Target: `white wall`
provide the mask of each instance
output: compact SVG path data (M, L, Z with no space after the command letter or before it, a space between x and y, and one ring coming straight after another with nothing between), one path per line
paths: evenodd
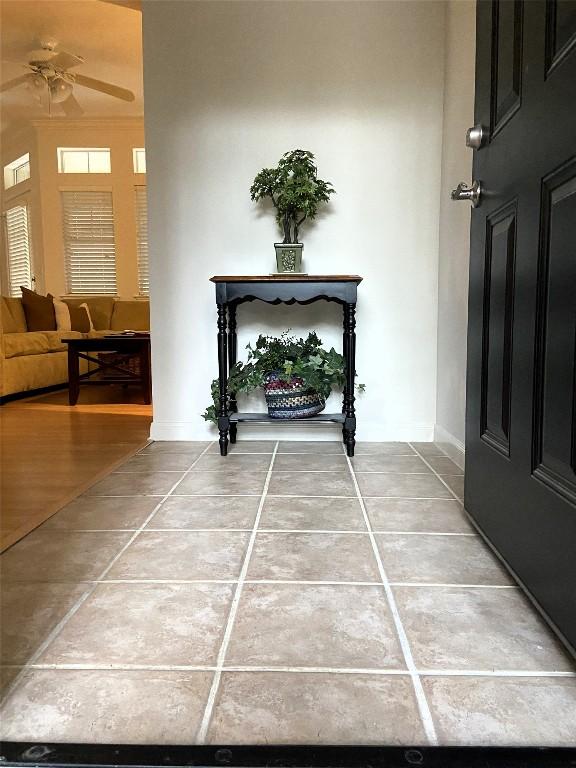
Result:
M207 403L210 381L217 374L214 290L208 279L212 274L265 274L274 270L273 243L278 237L273 217L250 202L248 188L262 166L273 165L284 151L298 147L315 151L321 177L333 182L338 194L316 226L303 229L305 268L310 273L358 273L365 278L359 289L357 370L368 391L357 401L360 439L432 439L436 409L438 216L442 141L444 4L435 2L189 2L148 0L143 4L146 143L147 147L152 297L154 412L152 435L155 439L199 439L213 433L198 415ZM323 304L306 308L245 305L239 309L240 347L259 333L316 328L325 342L341 347L341 323L337 306Z
M435 438L460 464L463 458L465 414L466 348L467 319L470 207L468 203L450 201L450 191L461 181L470 182L472 170L472 151L465 146L465 131L473 125L474 105L475 39L475 2L471 0L450 0L446 6L446 41L442 175L440 207L438 346L437 412Z

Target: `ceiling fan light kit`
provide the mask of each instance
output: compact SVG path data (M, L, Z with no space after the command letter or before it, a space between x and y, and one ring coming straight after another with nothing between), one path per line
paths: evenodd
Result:
M72 84L62 78L57 77L51 80L49 84L50 96L52 102L57 104L65 101L72 93Z
M70 68L84 64L83 57L63 51L55 51L58 45L57 41L50 39L39 42L42 48L29 52L28 63L22 65L31 71L0 86L0 92L4 92L24 84L37 100L41 100L42 95L48 94L48 111L52 114L52 105L58 105L67 116L78 116L84 113L73 92L76 85L105 94L129 102L134 101L135 97L130 90L99 80L79 74L68 72Z

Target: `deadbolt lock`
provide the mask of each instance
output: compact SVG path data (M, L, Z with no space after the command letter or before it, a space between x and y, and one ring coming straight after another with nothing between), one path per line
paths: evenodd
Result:
M468 129L466 135L466 146L473 149L477 150L483 147L487 141L488 137L488 131L480 123Z

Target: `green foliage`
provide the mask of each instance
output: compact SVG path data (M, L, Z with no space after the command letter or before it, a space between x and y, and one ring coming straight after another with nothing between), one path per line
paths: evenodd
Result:
M299 229L306 219L314 219L317 214L319 203L328 202L330 197L335 191L330 183L317 178L317 169L314 163L314 155L308 151L297 149L285 153L275 168L265 168L257 174L250 189L251 199L257 202L269 196L276 209L276 220L283 233L285 243L298 243Z
M322 343L315 332L311 332L306 339L291 336L285 331L280 337L259 336L254 346L247 344L248 355L246 363L238 362L230 371L227 389L228 393L247 393L264 386L268 375L276 371L285 374L288 380L293 376L299 376L304 382L305 386L327 398L333 388L343 387L345 380L344 357L333 348L327 351L322 347ZM213 404L208 407L203 415L206 420L216 423L219 403L219 383L216 378L211 384L211 392ZM364 391L364 385L357 385L358 391Z

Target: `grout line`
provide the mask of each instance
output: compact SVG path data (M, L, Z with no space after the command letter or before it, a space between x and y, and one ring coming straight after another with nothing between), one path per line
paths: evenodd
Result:
M88 671L92 670L107 671L181 671L200 672L209 671L214 672L275 673L298 674L306 673L313 674L343 674L356 675L361 674L387 676L412 676L411 670L402 669L390 669L362 667L266 666L227 665L221 667L214 665L166 665L158 664L74 663L55 664L45 663L23 664L1 664L0 669L27 669L63 671ZM425 668L416 670L419 676L450 677L473 677L496 678L516 677L539 678L576 678L576 672L556 670L462 669Z
M424 731L430 744L434 746L438 744L438 739L431 712L422 683L418 674L409 643L395 600L393 592L384 567L363 499L355 472L350 457L346 456L348 465L356 491L357 497L361 507L366 527L369 533L373 552L396 629L406 665L409 671Z
M416 582L390 582L391 586L399 587L416 588L422 587L429 588L449 588L486 589L519 589L518 585L512 584L503 584L499 585L483 584L455 583L438 583Z
M204 744L206 739L211 720L217 694L219 689L224 663L237 613L242 590L247 573L253 548L255 543L257 532L272 474L273 467L280 441L276 441L271 458L254 523L252 532L247 547L245 556L230 609L220 649L217 658L217 669L215 673L207 700L202 720L196 738L196 744Z
M452 495L453 498L463 505L463 499L460 499L450 486L444 480L441 474L439 474L429 462L426 457L426 456L420 453L417 448L414 447L412 443L409 443L410 447L411 447L425 464L429 467L432 472L442 483L449 491ZM458 475L458 477L463 477L463 475ZM427 457L430 458L438 458L436 457Z
M262 494L256 493L240 493L237 492L229 494L224 493L218 494L209 494L205 493L189 494L185 494L179 493L173 494L171 495L175 498L228 498L241 497L260 498Z
M345 473L345 468L340 466L329 469L311 469L283 468L274 470L275 474L285 473L326 474ZM409 472L393 469L388 470L356 470L357 474L400 475L423 475L428 476L433 473L431 471ZM155 469L153 470L116 470L111 474L142 474L146 472L174 473L183 471L184 470L166 469ZM243 467L231 467L209 468L199 467L194 470L194 473L205 473L209 475L225 471L238 471ZM246 471L264 473L266 470L247 467ZM450 475L444 473L444 477L463 477L463 475L458 475L454 474ZM301 454L303 457L307 454Z
M278 533L333 534L346 534L367 536L369 532L350 529L305 529L259 528L258 533L266 533L273 534ZM192 528L178 527L164 528L146 527L143 532L179 533L232 532L251 532L253 528L220 527L206 528ZM388 530L373 530L375 534L385 536L392 535L425 536L453 536L478 537L479 533L471 532L414 531ZM139 531L139 528L50 528L51 533L101 533L105 532L116 533L127 533Z
M138 584L238 584L238 579L209 579L205 578L195 579L157 579L135 578L111 579L99 579L83 580L76 582L57 580L51 580L47 582L38 581L8 582L14 584L84 584L88 585L101 584L107 585ZM382 581L311 580L269 579L244 579L244 584L287 585L349 586L382 586ZM491 585L487 584L408 582L396 581L398 582L390 582L390 586L416 588L498 589L521 589L518 585L513 584L507 585Z
M454 496L454 493L450 488L453 498L441 497L374 496L365 497L369 500L376 500L380 499L389 500L422 501L435 501L454 502L462 505L462 500ZM261 494L235 492L228 494L214 494L204 493L192 494L172 493L170 495L176 498L228 498L241 497L260 498ZM341 499L356 500L356 496L328 495L313 495L309 494L268 494L268 498L299 498L322 499ZM162 494L148 494L120 495L109 494L91 495L83 494L84 499L123 498L160 498L164 500L165 496Z
M96 580L96 583L105 585L112 584L116 585L121 584L148 584L152 585L159 584L172 584L176 585L183 584L237 584L237 580L233 579L141 579L136 578L132 579L104 579Z
M395 457L407 457L405 456L416 457L414 449L412 452L394 453L377 453L379 452L366 453L359 451L355 451L355 457L362 456ZM289 456L293 455L302 456L316 456L320 455L324 456L339 457L341 453L324 453L320 451L316 452L278 451L278 456ZM270 456L273 451L242 451L244 452L230 453L227 458L237 459L246 456L259 455L257 456L265 455ZM450 458L443 454L437 454L432 458ZM152 455L149 453L138 453L136 456L144 455L145 456ZM217 456L218 452L207 454L211 456ZM170 455L167 451L165 455Z
M91 587L84 592L38 647L29 659L28 664L33 663L43 654L83 604L93 593L99 582L94 580ZM100 574L99 580L103 580L106 575L157 512L167 498L192 469L195 464L210 447L210 443L200 455L195 458L188 470L184 471L180 478L160 500L138 529L121 548ZM15 678L2 695L1 701L5 701L15 689L21 678L22 672Z

